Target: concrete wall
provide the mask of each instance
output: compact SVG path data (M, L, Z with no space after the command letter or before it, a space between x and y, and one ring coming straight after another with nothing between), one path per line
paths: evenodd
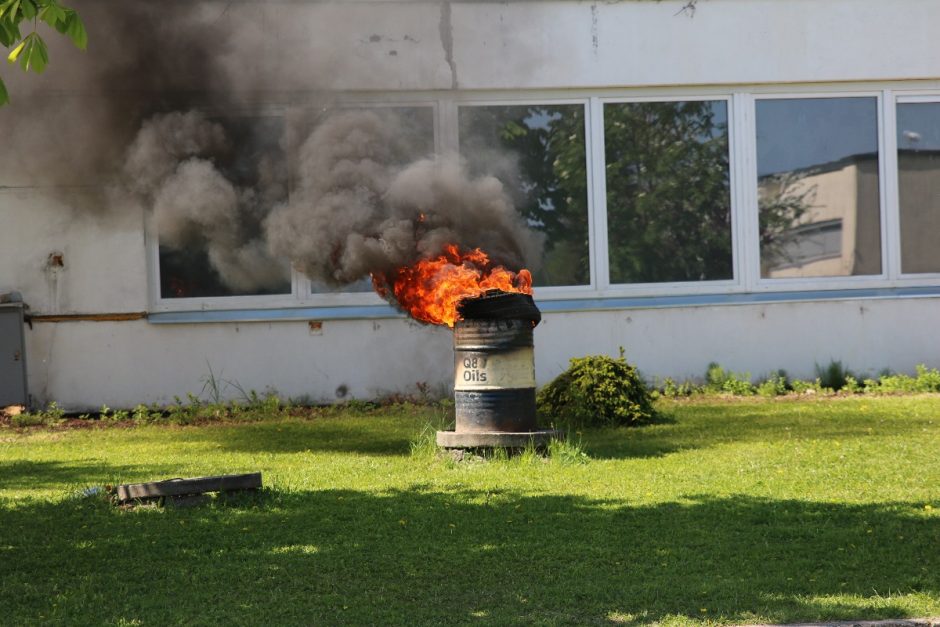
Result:
M399 393L416 395L424 385L435 395L449 393L453 376L452 336L449 330L398 320L324 321L321 334L312 334L306 322L155 325L144 321L110 322L37 323L26 334L31 392L40 400L56 400L70 408L127 407L140 403L171 403L174 395L201 394L211 370L226 398L241 398L241 390L276 391L281 397L330 402L351 398L368 399ZM875 375L885 367L912 372L918 362L940 367L940 336L931 331L940 310L940 299L870 300L561 313L545 315L535 334L536 376L540 386L563 370L571 357L604 353L616 356L621 345L646 377L702 377L710 360L756 377L784 367L791 376L814 378L814 367L837 359L857 373Z
M573 0L445 1L401 0L270 0L246 1L202 0L206 20L237 31L239 46L218 50L218 55L247 88L260 86L281 91L320 89L412 90L459 89L526 89L850 81L936 78L940 46L933 29L940 19L940 4L929 0L700 0L693 11L685 9L688 0L583 2ZM86 89L93 66L70 66L70 60L80 59L67 43L50 38L52 63L48 68L49 83L59 94ZM7 72L12 94L30 79ZM77 6L94 16L95 2L79 0ZM277 68L276 82L271 80L271 68ZM95 21L87 20L94 36Z
M420 385L436 396L444 395L454 373L450 331L421 326L403 319L367 321L324 321L319 332L312 332L306 322L157 325L144 321L108 322L35 323L32 331L27 331L30 389L38 399L58 401L68 407L127 407L142 403L169 403L190 393L212 398L204 387L212 376L224 397L238 399L253 390L260 394L276 391L281 397L317 402L376 398L398 393L420 396Z

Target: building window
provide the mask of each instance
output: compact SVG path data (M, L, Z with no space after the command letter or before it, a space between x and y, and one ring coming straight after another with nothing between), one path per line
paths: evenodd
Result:
M533 269L534 285L538 287L586 285L590 283L590 257L584 104L535 104L531 105L461 106L458 111L460 152L474 175L491 174L502 180L529 226L545 236L542 255Z
M349 142L351 147L347 157L358 160L375 159L378 166L384 168L389 175L396 170L420 159L431 157L435 151L435 127L434 108L430 106L370 106L355 104L345 106L330 113L364 111L376 114L384 127L395 140L395 148L379 155L369 154L370 148L367 143L359 143L362 139L352 125L345 137ZM336 285L314 277L309 280L310 293L314 295L335 294L374 294L374 289L370 277L364 277L354 282L343 285Z
M756 102L756 133L761 278L833 277L880 274L882 270L877 98L872 97L848 97L844 98L807 98L761 99Z
M705 281L733 279L733 271L727 102L721 100L702 101L607 103L604 107L604 118L610 282L614 284Z
M280 116L226 116L206 119L206 123L220 133L218 142L206 152L179 162L156 193L154 202L159 242L158 258L160 298L166 299L291 294L291 275L289 262L270 258L262 234L263 220L273 206L287 198L287 163L283 147L284 121Z
M940 230L940 102L920 102L916 103L899 103L897 107L897 147L901 253L901 271L906 274L921 273L940 273L940 248L936 244L936 235Z

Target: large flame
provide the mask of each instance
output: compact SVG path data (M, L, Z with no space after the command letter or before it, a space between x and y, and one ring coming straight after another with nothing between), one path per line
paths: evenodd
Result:
M385 298L393 297L401 308L420 321L453 327L458 317L457 306L462 299L480 295L491 289L497 289L507 292L532 294L532 278L529 270L523 269L516 273L499 266L493 266L487 254L478 248L462 253L457 245L446 245L441 256L420 261L413 265L400 268L389 274L372 274L373 284L377 292Z

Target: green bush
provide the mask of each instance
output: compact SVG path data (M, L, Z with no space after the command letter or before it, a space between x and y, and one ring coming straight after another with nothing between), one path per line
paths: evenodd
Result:
M25 412L11 417L11 424L17 427L40 426L54 426L62 422L65 417L65 411L59 407L57 403L53 401L45 408L35 412Z
M880 394L905 393L921 393L940 392L940 371L929 368L920 363L916 368L916 373L914 377L903 374L884 374L877 381L871 380L865 380L865 392Z
M571 359L569 368L540 390L537 396L538 411L543 422L570 428L584 427L633 425L651 421L655 416L650 392L634 366L626 362L622 350L619 358L604 356L589 356Z
M735 373L725 369L715 362L711 362L708 366L706 373L706 383L705 387L706 391L716 393L725 393L734 395L747 396L754 394L756 388L751 384L749 373Z
M766 397L772 397L786 395L790 390L788 378L785 372L781 370L769 377L758 385L756 391L758 395Z
M823 386L819 378L812 381L800 380L793 380L791 383L791 387L794 393L799 394L827 394L832 392L832 390Z
M856 394L864 392L864 383L860 383L853 375L847 375L845 378L845 383L842 389L842 392L850 394Z
M815 368L816 374L822 388L828 388L834 391L838 391L845 387L848 378L857 379L854 375L851 370L844 366L840 360L831 360L827 367L823 367L816 363Z
M669 377L663 380L660 394L665 397L670 398L689 397L703 392L702 387L690 381L684 381L680 383Z
M916 365L916 379L919 392L936 392L940 391L940 370L928 368L923 364Z

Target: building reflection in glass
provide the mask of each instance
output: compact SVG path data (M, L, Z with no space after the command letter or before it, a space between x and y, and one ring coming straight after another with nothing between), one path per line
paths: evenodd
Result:
M901 271L906 274L917 273L940 273L940 248L937 244L937 235L940 231L940 103L923 103L902 103L897 106L898 175L901 247Z
M831 277L881 274L881 238L878 141L877 134L877 100L873 97L838 98L767 99L756 102L761 278Z

